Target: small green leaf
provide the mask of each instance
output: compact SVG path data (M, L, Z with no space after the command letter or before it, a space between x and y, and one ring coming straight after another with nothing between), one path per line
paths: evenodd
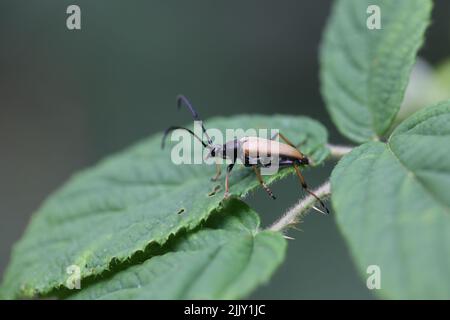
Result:
M327 108L334 122L342 134L354 141L361 142L376 139L386 133L399 110L417 52L423 41L425 31L430 19L432 2L428 0L339 0L335 5L329 22L325 31L321 47L321 87ZM372 30L367 27L367 20L371 14L366 13L369 5L376 5L380 8L381 28Z
M120 264L144 249L150 244L164 244L171 236L183 230L192 230L208 217L211 212L222 205L224 176L217 182L210 182L216 167L205 165L174 165L171 161L170 145L161 151L161 135L157 135L107 159L75 176L64 186L47 200L34 216L23 238L14 248L11 261L0 290L7 297L28 297L46 294L65 285L68 278L67 267L75 265L80 268L82 279L101 274L110 267L112 262ZM312 158L315 164L320 164L328 154L326 130L317 122L307 118L295 116L255 116L245 115L228 118L216 118L205 122L207 127L221 130L242 128L269 129L278 129L295 143L302 143L301 148L304 153ZM236 197L244 196L259 185L251 169L237 165L230 177L230 193ZM292 172L289 168L265 178L268 184Z
M143 263L129 268L104 281L100 281L69 298L76 299L235 299L244 297L252 291L259 283L266 282L275 269L283 260L286 247L286 241L280 233L271 232L258 230L259 216L242 202L234 199L223 211L220 217L214 217L199 231L178 237L169 247L167 253L150 258Z
M367 277L366 268L370 265L378 265L381 269L381 294L390 298L409 299L450 299L450 193L450 100L420 111L409 118L394 131L387 144L379 142L369 142L357 148L342 159L332 173L332 203L336 211L338 224L349 244L352 253L364 277Z

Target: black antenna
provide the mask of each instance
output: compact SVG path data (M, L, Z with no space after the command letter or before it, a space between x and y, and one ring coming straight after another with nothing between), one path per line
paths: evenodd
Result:
M202 120L200 119L198 114L190 102L185 96L180 94L181 95L178 95L176 99L178 108L179 108L183 105L185 105L190 111L193 117L193 119L201 122L202 130L206 137L207 137L208 143L209 144L211 145L212 144L212 140L211 139L207 133Z
M205 148L209 146L199 137L191 130L183 127L177 126L171 126L165 130L162 140L161 147L163 149L165 145L165 141L167 137L168 134L173 131L179 129L187 131L193 136L199 140Z

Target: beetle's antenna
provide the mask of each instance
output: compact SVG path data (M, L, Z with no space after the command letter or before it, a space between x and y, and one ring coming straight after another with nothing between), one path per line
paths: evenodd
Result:
M206 137L207 137L208 143L209 144L211 145L212 144L212 140L211 139L207 133L202 120L200 119L198 114L190 102L185 96L180 94L181 95L178 95L176 99L178 108L179 108L183 105L185 105L190 111L193 117L193 119L201 122L202 130Z
M179 108L184 104L190 111L195 121L196 120L200 120L199 117L198 113L196 111L193 107L189 100L183 95L182 96L181 94L176 97L177 105L178 109Z
M193 136L200 141L205 148L210 147L206 143L191 130L190 129L178 126L171 126L165 130L162 140L161 147L163 149L165 145L165 141L169 133L175 130L179 129L187 131Z

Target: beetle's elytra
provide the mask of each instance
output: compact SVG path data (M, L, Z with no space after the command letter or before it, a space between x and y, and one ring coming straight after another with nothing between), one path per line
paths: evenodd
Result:
M164 147L165 139L170 132L177 129L184 130L188 132L202 143L203 147L209 150L208 157L230 159L231 163L227 166L225 184L225 192L224 197L228 197L229 193L229 176L238 158L247 167L252 167L259 182L272 199L276 199L269 187L265 184L260 172L261 166L270 166L272 157L276 152L279 167L293 166L298 177L301 185L306 192L316 198L324 210L324 211L314 207L318 211L326 214L330 213L328 209L320 198L309 189L303 176L299 168L300 165L309 165L310 161L301 151L282 134L278 133L270 139L248 136L229 141L222 145L218 144L214 144L208 135L202 121L202 129L203 133L207 139L206 143L190 129L178 126L172 126L166 129L162 141L162 147ZM189 109L193 116L194 120L200 121L198 114L189 101L185 96L179 95L177 98L177 104L178 108L184 105ZM216 174L211 180L216 181L221 175L221 166L216 162ZM281 143L275 139L278 137L286 143Z

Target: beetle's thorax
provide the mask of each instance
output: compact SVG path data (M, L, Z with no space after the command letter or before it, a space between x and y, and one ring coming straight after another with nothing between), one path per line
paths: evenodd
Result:
M240 146L241 145L239 140L238 139L234 139L234 140L227 141L224 145L221 146L221 152L222 150L221 156L223 159L227 159L234 160L239 156Z
M240 143L240 142L237 138L233 140L229 141L222 145L212 145L210 148L210 152L209 156L212 157L234 160L238 157L239 157Z

